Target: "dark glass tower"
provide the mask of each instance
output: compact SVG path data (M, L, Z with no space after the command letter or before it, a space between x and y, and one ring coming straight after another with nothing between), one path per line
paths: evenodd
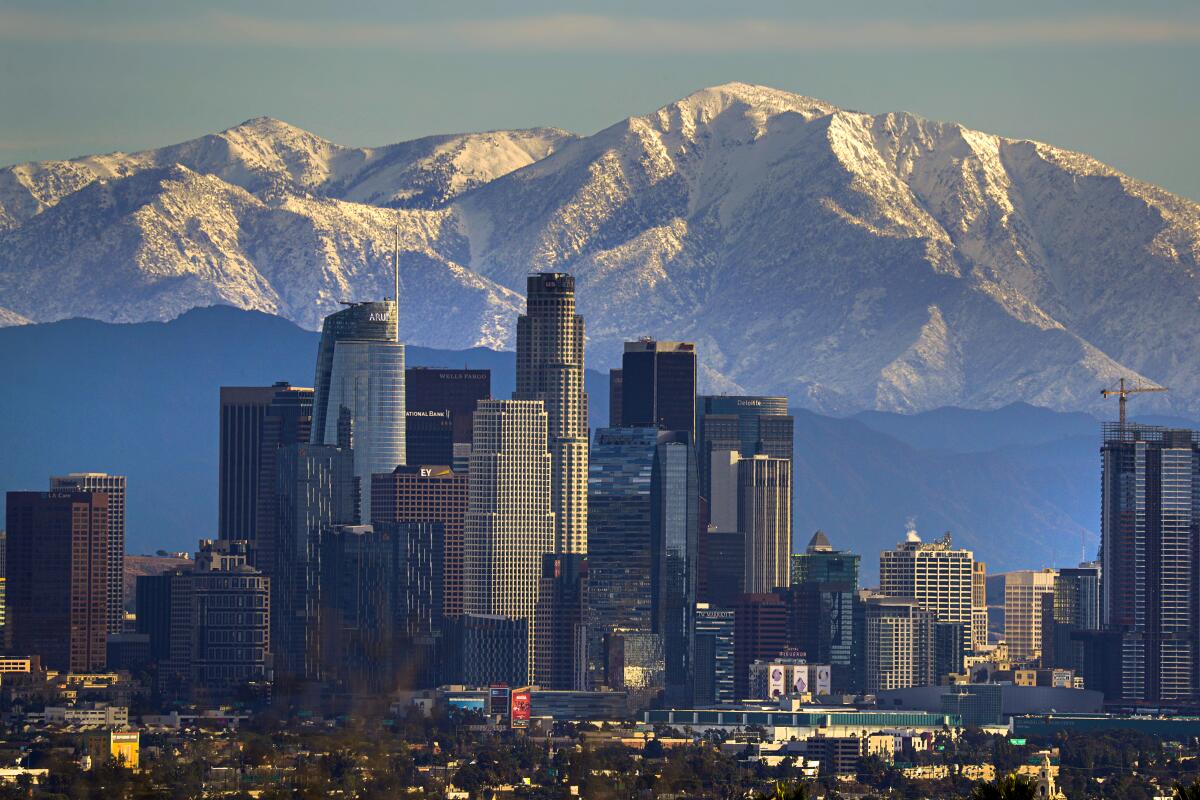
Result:
M250 564L269 576L276 567L278 500L276 496L278 469L278 456L280 448L306 443L310 439L314 391L310 388L293 387L281 381L273 387L275 391L263 415L260 452L258 467L257 511L254 536L248 551Z
M1197 694L1197 554L1200 517L1200 437L1193 431L1132 424L1105 424L1102 456L1102 624L1120 636L1121 700L1131 703L1166 704L1194 699Z
M676 431L686 431L694 442L696 414L696 357L695 344L688 342L656 341L648 337L634 342L625 342L621 373L621 423L623 427L647 426Z
M6 500L7 538L7 621L12 652L23 655L40 654L46 667L64 672L94 672L104 667L106 660L108 589L108 496L100 492L59 491L51 492L8 492Z
M805 552L792 555L792 587L786 592L789 599L789 638L793 646L804 652L810 663L831 664L834 691L850 691L859 688L858 661L855 657L856 649L854 621L854 609L858 587L860 556L851 552L834 550L824 532L818 530L811 539Z
M219 460L218 493L219 510L218 519L218 534L221 539L248 541L254 537L257 523L259 480L263 426L266 410L275 394L283 384L266 387L220 387Z
M693 696L693 643L696 594L698 544L698 483L695 453L688 432L660 432L655 453L651 496L652 614L655 632L662 636L665 657L667 702L688 703Z
M651 486L658 432L652 429L601 428L596 431L589 462L588 583L589 636L588 655L590 684L597 685L605 682L606 637L614 631L635 631L650 634L653 626L651 609L652 556L651 549Z
M452 423L452 443L469 445L472 439L473 415L478 401L491 398L490 371L485 369L452 369L417 367L411 367L406 370L406 409L411 419L415 412L446 412ZM410 453L409 464L450 463L416 458Z

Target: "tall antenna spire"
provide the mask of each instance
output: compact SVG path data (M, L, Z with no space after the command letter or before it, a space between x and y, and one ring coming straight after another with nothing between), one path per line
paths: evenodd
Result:
M398 224L394 229L393 254L394 290L394 294L393 299L396 306L397 323L396 336L396 341L399 342L399 279L398 252Z

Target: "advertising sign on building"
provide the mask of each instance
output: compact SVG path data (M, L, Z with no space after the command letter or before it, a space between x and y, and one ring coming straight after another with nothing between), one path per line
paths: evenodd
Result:
M819 695L826 695L831 694L832 690L831 681L831 667L828 665L819 665L812 668L812 672L815 673L811 676L812 684L812 693Z
M528 687L519 689L514 689L511 694L511 716L510 723L513 728L523 728L528 726L531 715L531 693Z
M810 691L809 684L809 667L806 665L793 665L792 693L805 693Z
M786 690L785 667L781 664L770 664L769 671L768 696L774 698L782 696Z
M505 717L509 714L511 706L511 691L508 687L498 686L491 686L489 692L489 709L488 713L491 715Z

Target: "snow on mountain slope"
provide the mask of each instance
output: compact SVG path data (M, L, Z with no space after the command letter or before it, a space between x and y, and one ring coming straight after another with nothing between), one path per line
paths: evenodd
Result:
M9 327L30 324L32 321L21 315L4 308L0 307L0 327Z
M623 339L644 334L697 341L707 388L787 392L801 405L841 413L867 408L913 411L947 405L992 408L1020 400L1053 408L1099 410L1099 389L1121 376L1163 382L1172 393L1145 398L1143 407L1200 411L1200 354L1190 344L1200 338L1200 205L1117 173L1086 156L1034 142L1007 139L906 113L864 114L774 89L735 83L707 89L584 138L550 128L430 138L379 148L346 148L269 118L159 150L0 169L0 304L34 320L80 314L113 320L166 319L189 307L222 302L279 313L311 328L340 301L389 294L392 238L400 240L403 332L408 341L445 347L509 346L528 270L567 270L577 275L580 309L588 319L590 366L614 365Z

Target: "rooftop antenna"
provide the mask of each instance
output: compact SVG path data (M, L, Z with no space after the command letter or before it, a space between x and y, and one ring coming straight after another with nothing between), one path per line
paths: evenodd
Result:
M399 342L399 277L398 254L398 224L394 229L393 254L394 290L393 300L396 306L397 323L396 338L396 342Z

